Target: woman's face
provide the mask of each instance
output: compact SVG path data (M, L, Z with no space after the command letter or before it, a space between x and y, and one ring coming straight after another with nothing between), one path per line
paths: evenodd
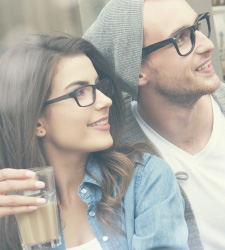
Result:
M42 130L42 133L37 133L37 135L42 137L45 150L50 150L56 153L87 153L107 149L113 144L113 141L110 132L110 126L108 122L109 114L109 109L112 104L112 100L96 89L96 101L91 105L87 107L79 107L75 100L72 98L67 99L47 105L43 114L39 120L37 130ZM57 66L55 75L52 82L52 89L48 101L69 93L86 84L91 85L95 85L98 81L98 75L90 59L84 55L77 55L75 56L65 57L60 60Z

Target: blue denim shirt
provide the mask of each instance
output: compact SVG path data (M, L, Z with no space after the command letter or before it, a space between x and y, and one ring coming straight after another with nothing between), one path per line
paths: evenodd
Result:
M79 196L88 205L87 216L89 224L95 235L101 245L103 250L146 250L151 249L164 250L168 249L175 250L189 250L187 242L188 234L187 228L184 217L184 203L175 177L171 169L163 160L148 154L144 154L142 165L136 168L134 176L130 184L126 194L123 200L124 212L121 212L122 222L122 228L126 233L126 237L120 234L116 236L112 236L103 230L95 215L96 204L101 198L102 194L100 184L87 174L85 176L78 190ZM101 180L101 171L99 167L93 160L89 160L87 167L89 172ZM62 239L62 245L53 249L58 250L66 250L64 239Z

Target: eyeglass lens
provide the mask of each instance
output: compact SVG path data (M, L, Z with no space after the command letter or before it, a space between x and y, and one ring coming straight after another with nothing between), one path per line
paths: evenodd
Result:
M176 37L176 41L178 48L180 52L180 54L184 55L188 53L192 49L193 41L192 37L191 36L193 35L191 29L192 28L187 28L178 33ZM203 19L198 21L197 25L197 29L201 32L207 37L209 37L209 31L208 24L206 18Z
M96 88L108 97L111 97L113 94L113 87L111 81L108 79L104 79L93 85L88 85L81 88L76 91L75 93L78 103L79 101L80 106L87 106L92 104L93 103L94 103L95 98L95 94Z
M100 81L96 84L98 90L102 92L102 93L108 97L112 97L113 93L113 87L112 83L110 79L104 79Z
M83 87L76 91L75 93L78 103L79 101L80 106L85 106L90 105L93 101L93 88L90 86L87 86Z

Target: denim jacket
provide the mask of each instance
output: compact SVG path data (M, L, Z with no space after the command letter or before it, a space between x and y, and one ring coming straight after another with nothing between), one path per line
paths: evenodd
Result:
M144 154L142 164L137 167L133 177L123 201L124 212L121 212L122 222L121 228L126 233L126 237L121 234L112 236L103 230L95 215L96 206L96 202L100 201L102 194L100 184L87 174L85 176L78 190L79 196L88 205L87 216L89 224L100 244L103 250L142 250L155 249L188 250L187 237L188 239L188 232L184 217L184 203L175 177L169 166L161 159L148 154ZM99 179L101 179L101 172L100 168L93 159L90 159L87 166L88 171ZM59 250L66 250L62 232L62 245L52 249ZM114 195L117 193L115 189Z

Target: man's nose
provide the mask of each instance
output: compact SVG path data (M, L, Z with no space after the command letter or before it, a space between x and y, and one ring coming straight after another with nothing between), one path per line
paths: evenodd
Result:
M199 54L207 53L213 51L214 47L214 45L212 41L208 38L200 31L196 30L195 33L195 52Z

